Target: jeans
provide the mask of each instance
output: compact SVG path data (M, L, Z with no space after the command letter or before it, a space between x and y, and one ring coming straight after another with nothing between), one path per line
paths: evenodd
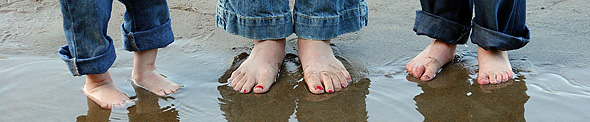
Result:
M217 7L217 13L216 18L217 26L222 28L227 32L256 40L280 39L288 37L295 32L299 38L318 40L324 40L331 39L343 34L360 30L362 27L367 26L368 16L368 8L365 0L296 0L292 13L289 7L289 0L219 0Z
M110 18L113 0L60 0L61 8L63 16L63 26L67 43L68 45L61 47L58 53L68 66L72 74L75 76L90 74L101 74L106 72L114 62L116 57L112 38L107 35L108 22ZM124 15L125 22L121 26L124 49L130 51L141 51L165 47L174 41L174 37L172 31L169 16L169 12L166 0L141 0L137 1L131 0L119 0L125 5L127 10Z
M426 35L432 38L437 39L449 44L465 44L469 35L469 31L472 30L471 38L472 42L487 50L492 48L496 48L504 51L518 49L526 45L530 39L530 32L525 24L526 14L526 0L421 0L422 10L417 11L414 28L413 30L419 35ZM472 21L472 17L473 6L475 6L475 16Z

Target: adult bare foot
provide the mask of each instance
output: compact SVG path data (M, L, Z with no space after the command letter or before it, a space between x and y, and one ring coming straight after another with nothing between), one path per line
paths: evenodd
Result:
M480 47L478 47L478 62L479 64L478 83L483 84L489 84L487 83L495 84L508 81L508 80L513 78L514 77L514 73L512 71L511 65L508 58L507 53L506 51L502 51L498 49L494 48L490 49L491 50L486 50Z
M254 40L255 45L250 54L248 58L231 74L230 81L230 85L233 86L234 90L243 93L248 93L253 91L255 93L263 93L267 92L275 81L277 74L282 63L285 57L285 53L286 39L279 39L275 40Z
M303 69L304 79L307 85L308 85L309 91L315 94L328 93L332 93L336 91L340 91L344 87L348 86L351 79L349 72L345 68L343 64L335 57L333 52L330 46L330 40L311 40L299 38L298 43L299 50L298 51L299 57L302 64Z
M133 69L131 77L131 82L157 95L162 96L171 94L177 91L182 86L175 83L171 81L165 77L159 74L156 70L155 64L155 60L157 55L157 49L148 50L139 52L134 52L134 60Z
M454 57L456 45L452 44L448 44L441 41L435 39L420 53L411 61L406 65L406 69L410 75L412 75L417 78L420 78L420 80L427 81L434 79L435 75L438 73L442 66L451 61Z
M112 79L108 71L102 74L87 75L86 79L86 83L83 89L83 93L90 99L105 109L117 109L131 107L134 103L134 101L130 100L129 97L115 86Z

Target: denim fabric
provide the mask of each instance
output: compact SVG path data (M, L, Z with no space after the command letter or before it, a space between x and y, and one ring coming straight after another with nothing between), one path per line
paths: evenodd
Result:
M487 50L491 48L497 48L504 51L518 49L525 46L529 42L530 38L529 30L525 24L526 16L525 7L526 9L526 0L421 0L422 10L417 11L414 30L418 35L426 35L432 38L439 39L450 44L465 44L469 35L469 30L472 30L471 38L472 42ZM475 18L471 19L473 7L475 5Z
M62 47L58 53L68 66L72 74L75 76L90 74L101 74L107 71L114 62L116 57L112 39L107 34L107 29L112 7L112 0L60 0L61 8L63 16L63 27L68 45ZM165 0L140 1L138 2L130 0L119 0L127 6L127 11L124 16L125 22L122 26L124 48L129 51L141 51L165 47L174 41L174 37L171 28L167 4Z
M317 40L325 40L334 38L345 33L357 31L367 25L368 17L368 8L365 0L296 0L293 12L289 11L289 0L219 0L217 8L217 25L230 33L256 40L262 40L286 38L294 32L301 38Z

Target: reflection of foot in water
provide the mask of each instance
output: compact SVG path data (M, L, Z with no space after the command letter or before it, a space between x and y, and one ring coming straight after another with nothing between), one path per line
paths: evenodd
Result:
M335 57L331 47L330 46L330 40L311 40L299 38L298 43L299 50L298 51L299 56L303 68L304 80L307 84L309 91L315 94L328 93L332 93L336 91L339 91L343 88L349 85L351 78L349 73L341 62Z
M524 105L529 98L526 94L526 86L524 81L510 81L507 83L492 85L481 85L476 83L470 84L470 70L458 62L453 62L444 67L435 80L427 82L416 81L424 92L418 95L414 99L416 102L417 109L424 117L426 121L524 121Z
M478 80L477 80L479 84L489 84L487 83L495 84L508 81L510 79L514 78L514 74L511 67L506 51L502 51L498 49L494 48L490 49L491 50L486 50L480 47L478 47L478 59L479 67Z
M133 101L128 98L128 96L116 87L108 71L106 73L100 74L87 75L86 79L86 83L83 89L83 93L90 99L95 102L103 108L106 109L112 109L125 108L129 107L133 105Z
M168 99L174 100L175 98L168 96L163 97L156 95L145 89L137 86L133 84L133 87L136 93L137 100L135 106L127 109L129 111L128 115L129 117L129 121L137 121L141 122L150 121L165 122L169 122L180 121L178 117L180 112L176 110L173 105L171 106L167 106L162 108L159 104L159 99L170 100Z
M87 101L88 108L87 115L81 115L76 118L77 120L77 122L105 122L109 121L111 110L106 109L102 109L101 106L92 101L89 97Z
M304 92L302 84L297 88L296 92L298 92L297 97L296 119L303 122L310 121L315 121L319 122L328 121L339 121L362 122L367 121L366 97L369 93L370 79L366 78L363 78L339 92L331 94L312 94L308 92Z
M524 105L530 97L526 93L527 89L526 82L519 78L515 80L509 80L508 83L496 84L500 86L492 87L495 89L489 89L490 87L481 87L484 86L491 86L489 85L472 84L471 89L472 93L470 97L471 98L470 102L471 106L472 121L501 121L518 122L525 121L524 114L525 110ZM487 89L480 89L482 88L489 88ZM503 85L505 84L511 84L509 85ZM492 86L495 84L490 85Z
M471 108L469 104L469 95L468 97L470 82L469 69L462 65L463 63L453 61L447 65L445 65L437 76L437 78L430 81L421 81L410 77L413 77L408 75L408 80L419 83L417 84L422 90L424 92L414 97L418 111L424 116L425 121L469 121L469 109Z
M182 86L175 83L171 81L165 77L159 74L156 70L155 64L155 60L157 55L157 49L148 50L139 52L134 52L134 58L133 69L131 77L131 82L132 82L160 96L168 95L173 93L177 91Z
M231 86L233 86L235 91L238 91L242 93L248 93L252 91L255 93L264 93L268 91L274 82L280 67L284 59L285 55L285 51L286 39L279 39L277 40L255 40L254 43L255 45L251 52L249 56L232 74L230 78Z
M433 40L431 44L429 45L411 61L406 65L406 69L410 75L411 75L424 81L428 81L434 79L435 76L441 68L443 66L447 63L451 61L454 57L456 45L448 44L438 40Z

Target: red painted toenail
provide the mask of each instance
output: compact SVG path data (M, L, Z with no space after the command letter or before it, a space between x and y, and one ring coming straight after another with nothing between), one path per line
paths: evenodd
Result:
M254 87L257 88L264 89L263 86L258 86Z
M341 85L342 88L347 87L345 85Z
M328 90L328 93L333 93L333 90Z
M248 91L245 89L244 88L243 93L246 93Z
M325 90L320 86L316 86L316 90Z

